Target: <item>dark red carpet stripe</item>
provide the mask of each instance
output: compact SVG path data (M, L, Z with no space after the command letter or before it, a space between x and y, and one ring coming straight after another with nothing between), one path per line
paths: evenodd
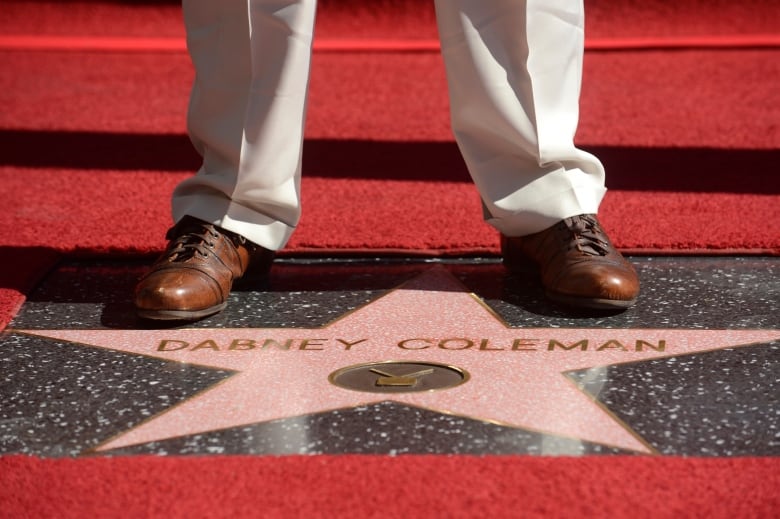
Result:
M268 457L134 457L75 459L0 458L2 516L9 517L166 517L529 517L538 518L606 517L615 518L773 518L780 506L780 461L772 458L697 459L626 457L548 458L544 457L354 456Z

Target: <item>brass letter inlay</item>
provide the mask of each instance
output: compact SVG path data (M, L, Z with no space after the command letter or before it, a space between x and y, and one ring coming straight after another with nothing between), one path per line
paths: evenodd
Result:
M655 351L664 352L666 345L666 340L660 339L657 345L654 345L649 342L642 340L636 340L636 351L639 352L644 351L644 348L647 347Z
M570 351L578 347L583 351L586 351L588 347L588 340L584 339L568 346L554 339L551 339L548 344L548 351L554 351L556 347L560 347L564 350Z
M606 342L599 347L598 347L596 351L601 351L609 349L617 349L623 351L628 351L628 349L618 340L613 339Z
M339 342L345 346L345 350L347 351L351 350L352 347L357 344L367 341L369 339L364 339L358 340L354 342L349 342L343 339L335 339Z
M157 351L175 351L184 349L188 347L189 343L185 341L175 340L169 339L161 340L157 348Z

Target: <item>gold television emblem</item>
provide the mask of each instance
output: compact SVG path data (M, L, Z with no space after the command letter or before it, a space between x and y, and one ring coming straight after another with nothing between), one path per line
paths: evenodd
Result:
M377 393L421 392L447 389L461 385L469 379L469 374L464 370L455 366L421 361L384 361L354 365L342 368L330 374L329 381L335 385L342 388L357 391Z

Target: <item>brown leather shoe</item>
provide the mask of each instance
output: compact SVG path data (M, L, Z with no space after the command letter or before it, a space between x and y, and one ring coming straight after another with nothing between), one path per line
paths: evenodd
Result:
M603 309L623 309L634 305L639 292L639 279L633 267L614 247L594 215L580 215L565 219L545 230L531 235L512 238L502 236L502 252L505 265L511 270L518 270L530 261L539 268L543 284L550 299L570 306Z
M143 318L158 320L196 320L216 313L226 308L228 296L236 280L252 276L259 277L268 274L275 253L249 242L242 237L195 218L187 216L167 232L166 238L170 240L165 252L153 265L150 270L138 283L135 293L135 304L138 315Z

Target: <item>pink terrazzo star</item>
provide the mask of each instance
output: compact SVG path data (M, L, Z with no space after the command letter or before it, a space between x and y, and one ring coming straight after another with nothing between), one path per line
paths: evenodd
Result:
M603 409L565 376L565 372L777 340L780 330L706 330L510 328L443 268L435 268L323 328L129 330L18 330L25 333L168 360L236 371L235 375L99 446L100 451L181 436L389 400L438 411L648 453L653 449L624 424ZM420 361L453 365L470 373L470 379L462 385L440 391L379 394L344 389L329 383L329 375L340 368L363 363L386 361Z

